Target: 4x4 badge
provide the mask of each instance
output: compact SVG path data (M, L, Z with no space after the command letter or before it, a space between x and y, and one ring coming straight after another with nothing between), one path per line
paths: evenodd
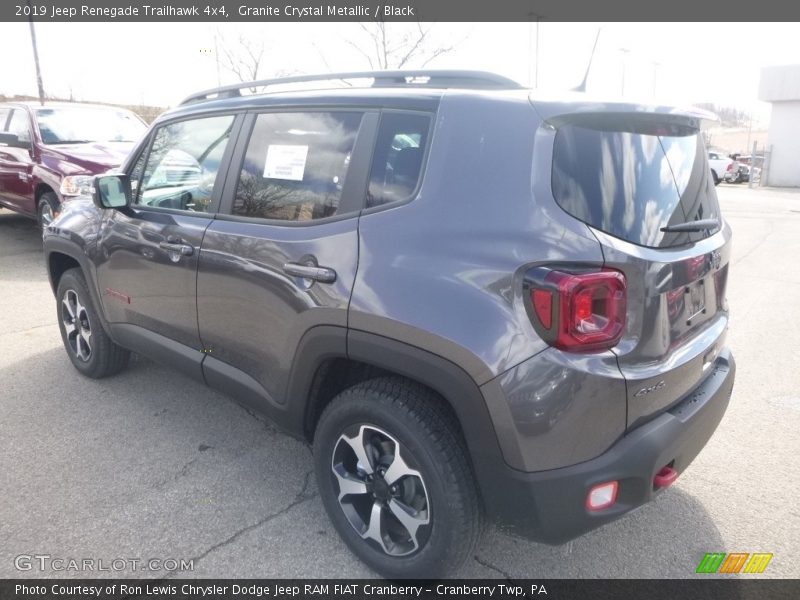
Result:
M650 393L664 388L666 384L664 380L662 380L657 383L653 385L645 387L641 389L634 394L635 397L640 397Z

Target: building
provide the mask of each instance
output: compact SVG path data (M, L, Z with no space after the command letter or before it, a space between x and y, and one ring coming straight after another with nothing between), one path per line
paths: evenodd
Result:
M759 91L759 99L772 104L771 118L768 133L768 145L771 151L766 177L766 184L771 186L800 187L800 65L788 65L762 68Z

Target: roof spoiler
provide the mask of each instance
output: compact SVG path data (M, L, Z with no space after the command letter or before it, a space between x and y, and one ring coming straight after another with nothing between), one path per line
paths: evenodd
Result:
M568 123L599 126L604 125L655 126L659 124L683 127L699 130L716 124L720 121L715 114L693 106L681 107L643 104L619 101L588 100L584 93L575 93L565 97L551 100L530 96L531 103L543 121L556 128Z

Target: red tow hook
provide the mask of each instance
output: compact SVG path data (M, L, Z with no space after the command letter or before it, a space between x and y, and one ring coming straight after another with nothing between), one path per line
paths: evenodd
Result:
M665 466L654 476L654 484L655 488L667 488L675 482L678 476L677 470L670 466Z

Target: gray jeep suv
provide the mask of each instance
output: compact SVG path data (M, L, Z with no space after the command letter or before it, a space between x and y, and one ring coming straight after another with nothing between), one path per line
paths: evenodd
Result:
M701 134L702 110L591 101L580 95L544 100L506 78L474 71L343 73L255 82L198 93L157 120L118 174L96 177L93 201L73 201L45 231L44 244L64 346L77 371L97 379L122 370L132 351L170 365L262 412L291 434L312 442L319 493L332 522L348 546L368 565L385 576L442 576L471 556L487 520L510 532L557 544L609 522L662 493L701 451L723 416L733 388L735 364L724 344L729 317L725 294L732 232L721 216Z

